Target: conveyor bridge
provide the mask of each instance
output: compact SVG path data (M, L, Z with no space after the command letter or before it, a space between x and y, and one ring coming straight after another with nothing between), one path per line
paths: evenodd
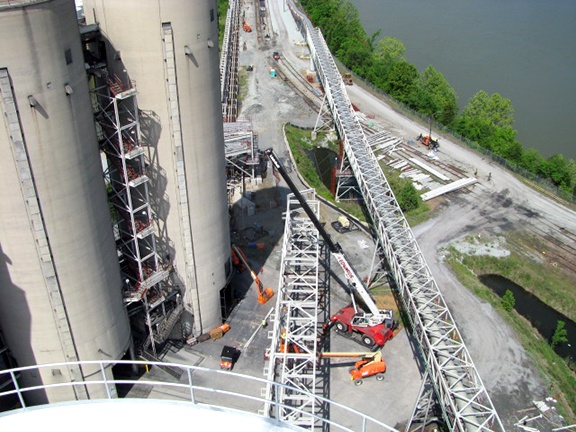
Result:
M349 100L340 74L320 30L314 27L303 13L297 10L292 0L286 1L301 27L311 52L311 60L325 91L326 100L331 110L335 126L343 143L345 152L373 222L379 244L387 260L398 287L399 294L411 323L415 340L425 364L425 377L420 396L408 427L413 429L427 424L435 406L441 408L442 420L450 431L504 431L503 426L469 353L453 318L432 275L423 255L370 146ZM426 400L425 395L433 396Z

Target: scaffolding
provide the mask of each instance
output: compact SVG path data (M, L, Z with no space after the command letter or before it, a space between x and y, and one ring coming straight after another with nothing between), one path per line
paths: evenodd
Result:
M225 154L227 170L227 186L229 201L232 201L236 191L239 191L242 195L245 191L245 180L248 178L253 185L261 184L263 175L266 169L266 165L258 148L258 137L254 134L251 122L247 121L225 122L224 125Z
M105 158L103 162L105 178L123 282L123 298L136 330L143 334L142 351L150 351L156 357L157 346L165 342L182 312L178 291L169 284L170 266L162 263L157 252L155 226L150 202L148 169L145 148L142 146L136 85L134 81L124 80L108 72L105 62L97 60L87 48L85 52L91 84L91 95L100 147Z
M294 194L288 196L282 256L281 279L279 283L276 309L271 318L274 325L268 336L272 341L271 346L266 350L267 364L263 373L268 380L282 383L290 387L276 387L269 385L262 390L266 400L273 401L283 406L271 413L272 404L265 406L265 413L283 422L308 429L317 428L317 417L326 416L324 402L315 396L327 397L327 388L328 378L317 370L325 365L318 360L323 329L322 324L327 321L328 308L326 307L329 275L326 266L320 264L329 258L318 231L302 209ZM302 192L313 211L318 215L320 203L312 190ZM292 388L299 388L304 392L294 392Z

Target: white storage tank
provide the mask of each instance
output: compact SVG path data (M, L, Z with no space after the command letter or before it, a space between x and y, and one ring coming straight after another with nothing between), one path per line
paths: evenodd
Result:
M185 288L184 299L186 309L194 314L195 335L221 324L220 291L225 288L230 271L230 247L219 73L217 4L215 0L83 0L87 24L99 24L101 32L108 40L107 49L108 65L120 78L133 80L136 84L143 145L147 147L149 152L152 204L157 218L158 250L164 261L173 264L176 276L175 283Z
M19 366L78 360L110 360L122 358L129 346L130 328L122 300L120 274L90 101L75 8L74 0L17 1L0 1L0 171L3 177L0 192L0 322L7 343ZM54 383L73 378L90 378L96 367L53 367L52 372L41 377L24 373L22 378L30 382ZM36 394L37 400L56 401L69 398L70 388L48 390L46 395ZM76 387L75 392L78 399L103 395L103 388Z

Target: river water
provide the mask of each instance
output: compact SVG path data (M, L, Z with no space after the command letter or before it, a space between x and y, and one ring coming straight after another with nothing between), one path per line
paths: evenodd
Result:
M461 109L477 91L483 90L490 94L497 93L511 100L515 110L515 127L518 131L518 138L525 148L534 148L547 157L559 152L576 161L575 127L576 109L576 0L348 0L358 8L363 25L369 35L382 28L381 36L391 36L401 40L406 47L405 58L421 70L431 65L443 74L456 91Z

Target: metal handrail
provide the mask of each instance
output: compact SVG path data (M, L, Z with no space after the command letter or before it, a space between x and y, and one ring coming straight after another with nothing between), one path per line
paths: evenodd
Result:
M354 409L298 388L256 377L229 371L172 363L141 361L120 361L83 361L55 363L9 369L0 371L0 382L6 375L6 381L10 381L14 388L0 393L0 398L16 394L23 409L28 407L25 398L26 393L41 390L67 387L86 386L90 395L90 389L96 386L104 386L106 396L95 400L115 400L113 388L118 384L171 388L185 390L187 394L172 394L173 399L181 401L184 397L195 406L226 408L252 413L264 418L278 419L280 410L287 410L314 417L317 421L341 431L362 432L379 430L393 432L399 431ZM346 420L346 425L323 417L315 413L305 412L298 407L270 400L265 397L246 393L252 386L246 385L238 385L238 380L244 380L248 383L259 385L261 389L270 386L276 392L283 390L301 394L329 405L331 413L338 409L345 413L339 417ZM151 380L109 379L106 374L106 369L119 364L149 367L156 366L179 368L183 370L182 378L183 382L160 381L159 377ZM100 376L93 374L90 380L74 381L63 375L64 382L30 386L26 386L20 377L30 371L36 371L40 377L42 371L62 367L76 366L98 365ZM267 404L271 405L269 412L258 412L237 406L229 406L221 396L230 396L242 400L257 402L262 408ZM236 378L223 380L221 384L232 388L215 388L215 379L203 379L204 385L196 383L192 376L204 373L214 377L218 375ZM201 393L202 396L214 395L204 402L199 402L198 397ZM142 398L137 394L125 396L127 398ZM163 393L163 400L170 393ZM77 402L72 397L68 402Z
M40 3L44 3L50 0L0 0L0 8L19 7Z

